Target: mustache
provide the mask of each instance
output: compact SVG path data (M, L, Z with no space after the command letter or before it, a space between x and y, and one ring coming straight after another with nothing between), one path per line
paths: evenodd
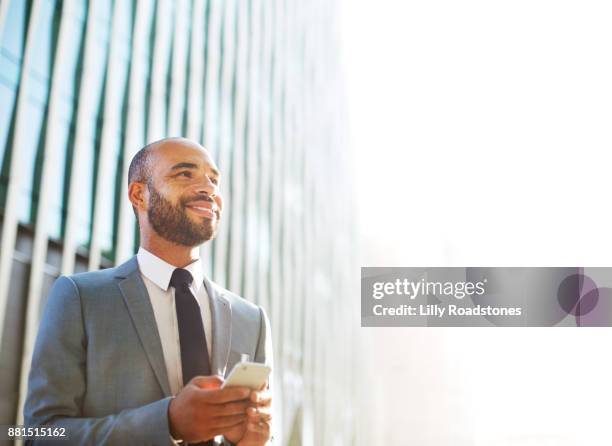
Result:
M186 205L194 201L207 201L213 203L214 203L214 200L207 195L201 194L190 198L181 200L181 205Z

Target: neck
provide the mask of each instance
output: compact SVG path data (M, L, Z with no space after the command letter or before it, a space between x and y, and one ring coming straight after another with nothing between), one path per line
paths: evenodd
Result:
M199 246L191 247L176 244L157 236L152 236L144 237L141 233L141 241L140 246L166 262L179 268L182 268L190 264L199 258Z

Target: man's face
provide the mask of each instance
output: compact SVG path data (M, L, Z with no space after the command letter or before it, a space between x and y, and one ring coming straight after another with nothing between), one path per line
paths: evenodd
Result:
M190 247L197 246L215 237L222 210L222 198L219 192L219 173L213 161L201 147L192 143L182 141L176 142L172 141L158 147L151 156L150 163L151 177L147 183L148 199L147 215L149 222L156 233L165 239L174 243Z

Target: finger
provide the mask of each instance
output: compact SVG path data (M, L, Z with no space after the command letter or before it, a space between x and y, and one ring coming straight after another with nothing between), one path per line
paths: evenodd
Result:
M227 388L221 389L203 391L203 399L211 404L223 404L235 401L243 400L248 398L250 393L250 389L246 387L231 387Z
M257 403L250 402L249 406L250 405L252 407L258 407L262 408L267 407L271 407L271 399L267 399Z
M250 400L255 403L259 405L269 405L271 401L271 393L268 391L252 391L250 395Z
M273 418L268 408L260 409L252 407L247 408L247 415L250 421L256 422L261 421L269 421Z
M250 413L256 414L259 413L270 414L271 412L271 407L269 406L259 406L250 404L247 409L247 414Z
M246 422L242 422L242 423L229 427L225 429L222 429L218 435L222 435L228 438L241 438L245 436L246 430ZM230 444L228 440L226 443L219 443L218 446L225 445L230 445L234 446L236 444L231 442ZM248 442L244 442L243 445L248 445Z
M189 384L192 384L202 389L216 389L220 388L224 381L223 378L217 375L210 376L197 376L193 378L189 381Z
M247 418L246 414L240 414L237 415L213 417L210 422L210 427L216 431L223 429L227 429L235 426L245 422Z
M270 426L268 422L261 421L259 422L253 422L249 421L247 424L247 431L253 432L258 434L266 439L269 435L270 431Z
M210 406L211 408L217 416L224 416L240 414L244 414L247 409L249 404L248 400L242 400L244 401L233 402L222 404L217 405L217 404Z

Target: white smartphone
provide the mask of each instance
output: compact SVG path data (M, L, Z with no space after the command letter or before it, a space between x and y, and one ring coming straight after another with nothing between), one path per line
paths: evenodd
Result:
M241 386L250 388L253 390L258 390L262 388L267 381L271 371L270 367L264 364L251 362L242 362L235 364L229 375L220 388Z

